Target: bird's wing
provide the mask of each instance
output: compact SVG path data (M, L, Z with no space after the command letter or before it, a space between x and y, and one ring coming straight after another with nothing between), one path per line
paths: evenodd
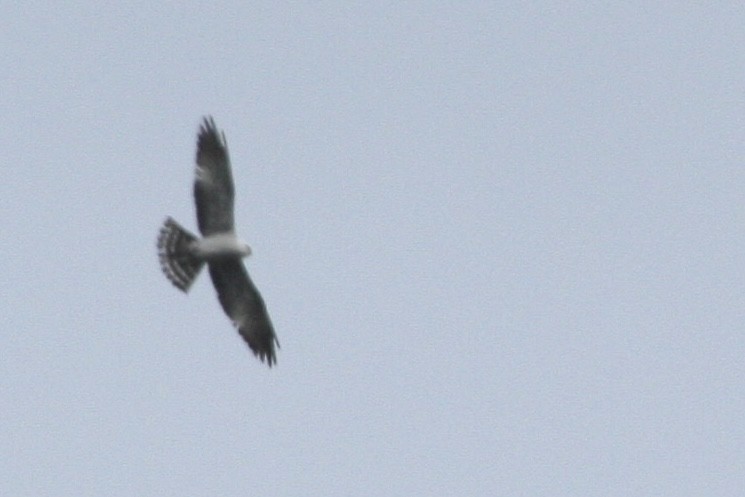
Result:
M221 305L253 352L262 361L266 361L270 367L276 362L275 345L279 346L275 333L262 298L249 276L242 262L238 259L224 259L209 262L209 271Z
M199 131L196 158L196 176L194 186L194 195L196 204L197 218L199 229L203 236L230 231L234 230L234 188L229 157L224 134L219 133L212 118L208 117L204 119Z

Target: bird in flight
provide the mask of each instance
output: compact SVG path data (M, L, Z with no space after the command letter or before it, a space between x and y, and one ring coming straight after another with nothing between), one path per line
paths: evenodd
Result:
M241 259L251 254L251 248L236 236L234 226L234 188L229 157L224 133L218 132L213 119L206 116L200 128L197 141L196 172L194 186L197 220L201 238L189 232L169 217L164 222L157 240L158 253L161 267L165 275L175 287L186 293L206 263L221 306L250 348L259 359L271 366L276 363L275 345L279 345L263 299L250 278Z

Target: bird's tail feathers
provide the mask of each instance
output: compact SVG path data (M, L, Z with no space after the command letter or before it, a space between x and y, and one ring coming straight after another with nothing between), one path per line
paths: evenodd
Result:
M168 217L165 221L160 231L157 242L158 253L162 271L172 284L182 291L187 292L204 265L204 261L194 257L191 248L192 243L196 241L197 237L176 223L172 218Z

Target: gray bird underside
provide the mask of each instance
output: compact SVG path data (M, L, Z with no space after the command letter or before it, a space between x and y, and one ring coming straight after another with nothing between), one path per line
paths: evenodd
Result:
M239 242L234 233L234 188L229 157L224 135L219 133L212 118L205 118L198 134L194 191L198 228L204 238L198 239L170 218L166 220L158 238L159 257L163 272L174 285L186 293L200 271L202 265L206 262L221 306L255 355L270 366L276 363L276 349L279 345L263 299L250 278L240 258L250 253L250 249Z

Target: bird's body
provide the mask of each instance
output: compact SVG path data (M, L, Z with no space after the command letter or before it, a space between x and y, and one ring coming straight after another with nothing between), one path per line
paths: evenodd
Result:
M198 137L194 191L199 229L203 237L199 238L182 227L169 217L161 229L157 245L162 269L167 278L180 290L187 292L206 263L209 267L210 275L218 295L219 302L255 355L272 366L276 362L275 347L278 343L263 300L250 278L241 260L251 254L251 248L235 235L233 210L234 192L231 168L224 136L218 133L213 120L205 118Z
M249 246L238 238L232 233L219 233L194 241L191 247L193 254L197 257L206 261L228 258L241 258L251 255L251 250Z

